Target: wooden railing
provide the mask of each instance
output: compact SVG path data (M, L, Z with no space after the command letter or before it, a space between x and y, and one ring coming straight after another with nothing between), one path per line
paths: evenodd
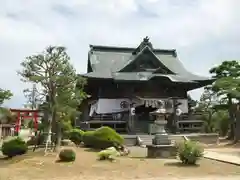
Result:
M204 121L202 119L202 114L203 116L204 112L194 112L196 113L188 114L182 114L180 118L177 122L177 127L178 131L182 132L202 132L203 130Z

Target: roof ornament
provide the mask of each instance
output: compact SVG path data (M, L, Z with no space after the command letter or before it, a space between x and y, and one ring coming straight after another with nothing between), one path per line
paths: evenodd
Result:
M143 42L148 43L149 41L149 37L147 35L143 40Z
M152 44L149 40L149 38L147 35L144 39L143 37L143 40L141 44L140 45L140 51L146 46L147 46L152 50L153 48Z
M143 37L143 40L140 45L136 48L132 54L135 55L139 53L141 51L147 46L152 50L153 50L153 48L152 44L149 40L149 38L147 35L144 39Z

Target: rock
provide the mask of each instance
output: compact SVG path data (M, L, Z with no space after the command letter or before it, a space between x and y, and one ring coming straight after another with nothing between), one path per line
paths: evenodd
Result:
M114 147L110 147L105 150L109 150L116 151L116 148Z
M140 140L142 139L138 136L137 135L136 145L138 146L142 146L143 144L143 140Z
M146 145L140 145L141 148L146 148Z
M75 146L75 145L71 140L67 139L63 139L61 142L61 145L64 146Z
M130 151L126 146L122 146L120 150L120 155L122 156L126 156L131 153L130 152Z

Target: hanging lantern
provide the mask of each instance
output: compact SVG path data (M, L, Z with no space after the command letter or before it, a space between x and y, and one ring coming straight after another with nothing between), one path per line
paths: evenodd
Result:
M178 108L176 110L176 115L179 116L182 114L182 110Z

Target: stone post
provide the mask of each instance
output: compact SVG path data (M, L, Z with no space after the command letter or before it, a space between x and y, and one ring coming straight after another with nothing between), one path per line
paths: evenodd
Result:
M150 158L176 158L177 151L175 146L171 141L168 136L168 135L165 130L165 126L167 123L165 116L167 113L165 107L165 102L163 101L159 101L158 104L159 109L158 109L150 114L157 116L156 117L155 124L157 127L156 133L155 136L152 141L152 145L147 145L147 156Z
M152 140L152 144L157 145L167 145L171 144L171 142L168 137L168 134L166 133L165 126L167 123L166 118L165 120L166 110L164 106L164 102L163 101L159 101L158 103L159 107L159 109L158 109L151 114L156 116L155 124L156 126L156 133L154 139Z

